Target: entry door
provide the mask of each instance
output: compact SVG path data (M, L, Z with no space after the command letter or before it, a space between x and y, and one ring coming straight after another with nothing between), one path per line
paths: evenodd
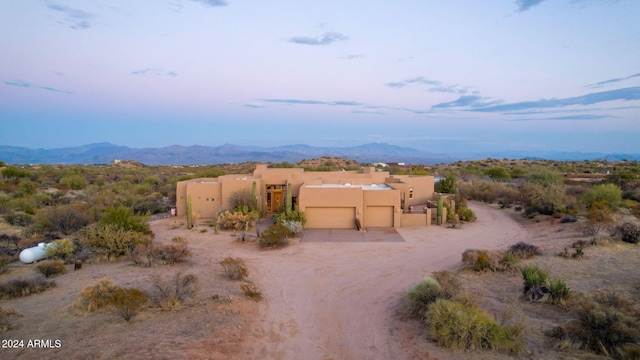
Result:
M278 211L283 202L283 191L279 190L276 190L272 192L272 194L271 211L274 212Z

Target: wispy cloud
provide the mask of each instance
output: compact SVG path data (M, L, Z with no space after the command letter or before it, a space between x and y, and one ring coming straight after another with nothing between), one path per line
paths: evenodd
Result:
M25 88L41 89L49 91L54 92L69 94L73 94L73 92L72 91L64 90L48 86L39 86L20 80L16 80L14 81L4 81L4 84L9 86L13 86Z
M535 6L541 3L546 0L516 0L516 4L518 8L518 12L523 12L528 10L534 6Z
M608 118L613 118L613 116L607 115L599 115L582 114L578 115L574 115L556 117L538 118L530 118L512 119L508 121L518 122L523 121L571 121L600 120Z
M338 57L338 59L351 60L357 59L364 58L364 55L362 54L349 54L349 55Z
M468 107L472 108L485 107L489 106L491 104L496 104L496 102L489 102L486 98L475 95L464 95L453 101L438 104L431 107L434 109L440 109L462 107Z
M254 108L264 108L264 105L255 103L248 103L244 105L245 107Z
M342 106L362 106L363 104L358 102L350 101L323 101L315 100L293 99L261 99L261 101L269 102L274 103L282 103L296 105L321 105Z
M213 7L218 6L225 6L229 5L227 1L223 0L192 0L192 1L200 3L204 5Z
M543 99L535 101L522 102L490 106L477 106L469 109L473 111L488 112L505 112L520 111L532 109L553 108L570 106L574 105L585 106L604 102L620 100L629 101L636 100L640 100L640 87L630 87L615 90L593 93L580 96L561 99Z
M309 45L328 45L338 41L345 41L349 39L349 37L343 34L336 32L327 32L318 37L298 36L293 37L289 39L289 42L298 44Z
M586 87L593 88L600 88L608 84L615 83L631 79L638 77L640 77L640 73L637 73L626 77L610 79L592 84L586 85Z
M87 12L63 5L52 3L47 5L49 9L62 14L65 16L59 23L67 25L73 29L88 29L91 25L90 20L95 16Z
M456 84L446 84L440 81L426 78L422 76L417 77L406 80L399 82L390 82L383 84L386 86L392 88L403 88L409 85L419 85L426 86L429 91L434 92L440 92L462 94L466 94L470 91L468 86L462 87Z
M167 71L163 69L151 68L144 68L144 69L133 71L131 73L132 75L143 76L149 75L158 76L167 76L174 77L178 76L177 72L173 71Z

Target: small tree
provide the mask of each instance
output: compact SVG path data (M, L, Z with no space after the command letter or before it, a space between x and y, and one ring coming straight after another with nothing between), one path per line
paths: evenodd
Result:
M613 184L602 184L593 186L589 189L583 194L583 198L589 208L594 205L593 204L597 202L602 203L612 210L617 208L620 204L622 200L622 191L617 185Z

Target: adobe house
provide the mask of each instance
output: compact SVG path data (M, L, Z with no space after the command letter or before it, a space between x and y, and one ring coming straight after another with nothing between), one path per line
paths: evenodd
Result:
M307 219L306 228L351 228L419 226L427 226L435 222L436 209L432 207L435 195L433 176L390 175L388 171L376 171L374 167L366 167L359 171L305 172L303 168L268 168L266 164L258 164L252 174L223 175L216 178L201 178L177 182L176 188L176 216L186 216L187 208L187 198L191 198L192 212L197 213L200 219L215 218L220 211L231 210L231 195L239 191L247 191L255 194L258 210L263 214L276 213L284 207L287 191L292 191L292 205L305 212Z

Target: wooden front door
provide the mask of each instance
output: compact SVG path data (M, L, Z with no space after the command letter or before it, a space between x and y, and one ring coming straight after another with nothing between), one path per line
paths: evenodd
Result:
M282 190L274 190L271 195L271 207L270 211L273 212L277 212L282 204L283 202L284 194Z

